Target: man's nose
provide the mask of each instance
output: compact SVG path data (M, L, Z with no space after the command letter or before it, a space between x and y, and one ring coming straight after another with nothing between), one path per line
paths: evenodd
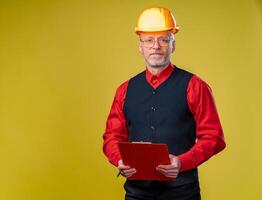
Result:
M154 46L153 44L152 48L157 49L161 48L160 47L159 42L156 38L156 40L154 40Z

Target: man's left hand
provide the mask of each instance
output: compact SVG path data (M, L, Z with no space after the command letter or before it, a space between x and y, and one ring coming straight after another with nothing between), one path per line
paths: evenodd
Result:
M181 164L179 158L171 154L169 154L169 156L171 164L167 165L158 165L156 168L156 170L160 173L161 173L165 176L169 178L176 178L178 175L180 168Z

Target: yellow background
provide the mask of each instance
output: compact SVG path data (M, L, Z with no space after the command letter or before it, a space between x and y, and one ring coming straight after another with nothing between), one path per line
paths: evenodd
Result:
M116 169L108 163L102 152L102 136L106 120L116 88L121 83L144 69L144 61L138 50L138 40L133 31L138 16L144 8L157 5L167 7L174 13L181 30L176 36L176 51L172 58L173 63L202 77L212 88L225 133L227 149L199 167L203 200L262 199L262 147L261 119L262 83L261 79L262 25L262 0L201 0L197 1L173 0L152 1L142 0L137 1L123 0L98 0L94 1L84 0L58 0L28 1L0 0L0 200L50 200L123 199L123 178L116 179Z

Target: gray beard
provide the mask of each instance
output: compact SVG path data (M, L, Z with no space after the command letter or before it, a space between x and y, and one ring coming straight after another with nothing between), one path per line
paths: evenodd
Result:
M160 68L166 66L168 64L169 64L170 61L168 60L166 61L165 59L165 61L157 63L158 62L152 62L148 61L147 63L149 67L154 68Z

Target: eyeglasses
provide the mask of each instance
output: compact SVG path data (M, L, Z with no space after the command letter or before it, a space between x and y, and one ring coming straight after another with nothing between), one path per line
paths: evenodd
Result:
M168 46L170 41L174 39L170 39L169 37L161 37L155 40L154 38L141 39L140 37L140 40L142 43L144 47L150 48L154 46L156 41L158 42L158 43L161 47L165 47Z

